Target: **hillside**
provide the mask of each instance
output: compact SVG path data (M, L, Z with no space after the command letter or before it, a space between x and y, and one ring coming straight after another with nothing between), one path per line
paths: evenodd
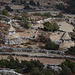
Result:
M55 9L57 4L58 5L58 9L59 9L67 13L70 13L75 14L75 0L13 0L14 2L18 3L22 3L26 5L26 3L29 3L29 1L33 1L32 4L32 5L36 5L34 4L38 5L36 4L39 3L39 5L44 6L48 6L49 8L54 7ZM12 0L0 0L0 2L3 2L10 3ZM45 9L43 8L42 8L43 10ZM38 6L37 5L37 7L38 7Z
M12 1L13 0L0 0L0 2L4 2L8 3Z

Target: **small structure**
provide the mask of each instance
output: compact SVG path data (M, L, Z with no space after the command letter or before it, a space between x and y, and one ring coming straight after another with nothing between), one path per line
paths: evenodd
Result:
M65 49L63 48L67 49L65 48L71 48L69 47L74 46L74 43L71 39L70 35L66 32L61 32L57 33L59 32L55 33L57 32L53 33L50 35L50 38L54 43L59 45L60 49Z
M68 33L65 32L62 37L61 40L65 42L67 41L71 41L71 38Z
M13 28L11 24L10 27L8 31L8 35L5 35L4 39L3 40L5 45L10 45L19 44L23 43L23 41L21 37L20 37L18 33L16 33L16 29L15 31L14 26Z
M62 41L61 45L60 43L60 48L71 48L69 47L74 46L74 43L71 39L71 38L68 33L64 33L61 39Z
M11 25L8 32L9 32L9 35L15 34L15 30L16 31L12 26L13 25Z

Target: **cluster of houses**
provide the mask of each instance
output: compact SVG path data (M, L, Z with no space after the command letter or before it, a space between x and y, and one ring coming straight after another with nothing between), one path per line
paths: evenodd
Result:
M38 30L36 29L40 28L44 28L43 25L44 22L50 21L51 23L51 21L60 20L60 18L55 18L57 19L53 18L47 18L47 19L36 21L36 23L32 24L32 30L30 29L25 31L21 33L20 32L16 32L16 29L12 26L14 25L10 25L10 28L8 30L8 34L4 36L3 41L5 45L12 45L25 43L25 41L23 40L32 39L36 38L38 34ZM70 32L63 31L60 31L50 34L50 37L49 38L55 43L61 46L60 47L60 48L64 47L67 48L73 46L74 46L74 42L72 41L70 36L69 33ZM64 20L64 19L63 18L63 20Z
M25 43L24 40L31 39L32 39L36 38L38 31L34 30L34 29L30 32L23 33L21 32L16 32L16 30L11 24L10 27L8 30L8 34L4 36L3 41L5 45L12 45ZM29 31L30 31L30 30L29 29Z

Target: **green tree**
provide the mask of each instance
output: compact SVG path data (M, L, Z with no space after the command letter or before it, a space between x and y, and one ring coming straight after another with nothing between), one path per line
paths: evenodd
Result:
M56 7L61 10L65 10L65 6L61 3L59 4L57 4Z
M15 14L14 19L19 20L21 20L21 16L20 18L17 14L16 16Z
M12 3L16 2L16 0L12 0Z
M72 73L70 69L65 65L63 65L65 64L61 65L62 69L61 75L72 75Z
M54 32L52 31L57 31L59 28L59 26L55 23L46 22L42 25L44 25L44 30L50 31Z
M71 75L73 74L71 73L75 74L75 63L70 60L71 59L66 59L66 61L61 64L62 70L61 75L62 75L63 72L63 75L67 75L68 75L69 72L69 75ZM67 74L66 74L66 73L67 73Z
M75 55L75 46L74 46L70 48L69 48L67 52L66 53L73 55Z
M71 35L72 40L75 40L75 27L73 30L72 37Z
M27 2L24 0L25 1L21 0L20 1L21 4L25 4Z
M56 17L62 18L63 16L62 12L61 14L60 12L57 16L56 14Z
M37 3L37 6L40 6L39 0Z
M31 75L44 75L44 73L43 72L39 70L40 69L36 67L34 68L33 68L30 74Z
M39 38L40 42L46 43L45 42L47 41L44 35L42 34L38 36L40 37Z
M58 75L58 73L53 70L52 69L49 64L48 66L47 64L47 67L43 70L45 71L43 71L45 75Z
M0 21L1 20L4 18L0 17Z
M68 69L69 67L73 74L74 73L75 75L75 63L74 63L68 59L66 59L66 61L68 64Z
M49 50L56 50L60 47L57 45L49 39L48 40L45 45L45 48Z
M42 25L44 25L44 29L49 31L53 31L53 29L54 29L52 24L50 22L46 22Z
M35 5L37 4L33 1L35 0L30 0L30 5L36 6Z
M41 16L44 16L48 18L52 16L51 15L49 11L48 13L45 13Z
M12 11L13 11L8 5L6 6L5 7L6 10L11 12Z
M54 32L55 31L59 30L59 25L58 27L57 23L53 23L54 28Z
M9 16L8 11L4 9L2 12L3 15L8 16Z
M31 25L28 21L28 13L26 12L25 11L22 15L22 19L21 20L22 22L21 23L24 28L31 28Z

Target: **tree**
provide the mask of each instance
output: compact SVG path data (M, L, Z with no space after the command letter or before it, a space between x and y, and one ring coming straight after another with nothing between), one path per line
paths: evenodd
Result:
M44 25L44 30L50 31L54 32L52 31L57 31L59 28L59 26L55 23L46 22L42 25Z
M48 40L45 45L45 48L49 50L56 50L60 47L57 45L49 39Z
M38 69L40 68L35 68L37 67L33 68L30 74L31 75L44 75L44 73L43 72Z
M42 25L44 25L44 29L49 31L53 31L53 26L50 22L46 22Z
M36 6L35 5L37 4L33 1L35 0L30 0L30 5Z
M16 16L15 14L14 19L19 20L21 20L21 16L20 18L17 14Z
M6 10L11 12L12 11L13 11L8 5L6 6L5 7Z
M69 67L73 74L74 73L75 75L75 63L74 63L68 59L66 59L66 61L68 64L68 69Z
M44 70L44 74L47 75L58 75L58 73L53 70L52 69L49 64L48 66L47 64L47 66Z
M57 31L59 28L60 27L56 24L58 23L53 23L54 29L53 31Z
M37 6L40 6L39 0L37 3Z
M12 0L12 3L16 2L16 0Z
M73 29L72 38L71 36L72 40L75 40L75 28Z
M21 5L22 4L25 4L26 2L27 1L20 0Z
M27 5L29 4L25 5L24 9L30 9L29 5Z
M67 52L66 53L73 55L75 55L75 46L74 46L70 48L69 48Z
M41 16L44 16L48 18L52 16L51 15L49 11L48 13L45 13Z
M63 16L62 12L61 14L60 12L57 16L56 14L56 17L62 18Z
M2 20L3 19L0 15L0 20Z
M2 12L3 15L8 16L9 16L8 11L4 9Z
M61 10L65 10L65 6L61 3L59 4L57 4L56 7Z
M71 70L65 65L63 64L61 65L62 69L61 75L72 75L72 74Z
M46 43L45 42L47 41L44 35L42 34L38 36L40 37L39 38L40 42Z
M63 75L68 75L69 72L69 75L71 75L72 73L75 74L75 63L71 61L70 59L66 59L66 61L62 63L61 66L62 67L62 71L64 73ZM67 74L66 73L67 73ZM62 74L61 74L62 75Z
M21 23L24 28L31 28L31 25L28 21L28 13L26 12L25 11L22 15L22 20L21 18L22 23Z

